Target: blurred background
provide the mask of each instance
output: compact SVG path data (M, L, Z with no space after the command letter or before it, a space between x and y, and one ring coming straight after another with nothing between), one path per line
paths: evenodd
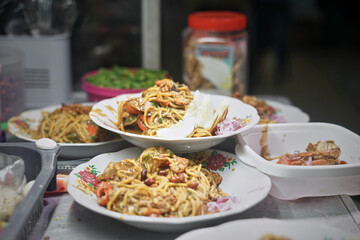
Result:
M177 81L183 82L182 69L182 33L187 25L187 16L193 12L207 10L230 10L245 13L248 18L249 77L248 94L259 95L273 95L286 97L295 105L310 115L310 120L314 122L328 122L338 124L360 134L360 53L359 49L360 35L359 15L356 11L353 1L298 0L156 0L147 0L147 5L156 4L159 8L159 59L153 59ZM71 91L82 91L80 77L87 72L102 67L110 67L116 64L121 66L136 67L143 67L143 36L142 27L144 16L141 0L88 0L77 2L78 15L72 25L70 40L71 72ZM11 24L15 16L20 22L23 18L23 1L1 1L0 6L0 34L6 35Z

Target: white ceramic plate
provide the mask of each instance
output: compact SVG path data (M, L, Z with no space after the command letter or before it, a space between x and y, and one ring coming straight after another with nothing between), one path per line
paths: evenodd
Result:
M293 199L310 196L324 196L344 194L355 195L360 194L360 136L343 127L334 124L326 123L286 123L282 124L268 124L267 139L268 150L270 157L280 156L286 153L293 153L296 151L304 152L309 143L315 143L320 140L324 141L329 140L334 140L336 145L340 146L341 152L340 159L345 160L348 164L327 166L290 166L275 163L278 160L268 161L260 156L261 149L260 140L264 134L262 131L264 127L260 125L255 127L248 132L237 136L237 143L235 151L238 158L245 163L256 168L270 176L272 183L271 195L277 198L284 199Z
M317 222L298 220L282 220L263 218L265 219L260 219L238 220L229 222L213 227L194 230L186 233L177 238L176 240L197 240L201 239L212 240L216 240L220 239L225 240L235 239L258 240L266 234L271 234L277 236L281 236L293 240L315 239L322 240L328 239L335 240L359 240L359 234L343 231L337 228Z
M126 94L101 101L95 104L90 114L91 119L100 126L111 131L118 133L126 140L135 145L142 148L146 148L157 145L166 147L176 153L180 153L201 151L207 149L220 143L227 138L248 130L257 124L260 118L255 108L234 98L217 95L211 95L212 106L216 109L220 107L224 99L228 99L230 102L227 118L231 119L235 117L243 119L246 118L250 121L247 125L233 132L227 134L208 137L196 138L182 138L176 139L147 136L125 132L118 129L115 124L117 123L118 102L121 101L140 96L141 92L137 94Z
M227 158L227 164L216 171L224 178L219 187L225 192L237 199L237 203L232 205L230 210L213 214L200 216L177 218L164 218L150 217L127 215L111 211L98 205L95 194L87 187L88 185L80 176L84 174L93 179L106 168L109 162L117 162L127 158L139 157L142 152L140 148L129 148L114 153L98 155L86 163L80 165L73 170L69 176L67 189L69 194L73 197L76 202L93 211L103 215L108 216L139 228L156 231L182 231L199 227L205 226L211 222L218 220L231 215L240 213L250 208L265 198L270 190L271 186L270 179L264 174L253 168L247 166L238 160L235 155L221 151L207 150L208 151L215 151L215 154L221 154Z
M265 99L266 103L274 108L275 108L276 112L275 113L275 117L280 120L281 123L302 123L309 122L310 118L308 114L304 112L296 106L284 104L279 102L274 101Z
M127 142L122 139L117 140L109 141L106 142L86 143L59 143L61 150L59 156L63 158L81 158L92 157L97 155L101 153L117 151L124 148L128 146ZM23 140L28 141L34 142L37 140L32 138L28 135L20 130L20 126L13 121L18 120L25 123L32 129L37 129L42 116L40 112L48 111L46 112L51 112L62 106L60 105L55 105L42 108L25 111L17 116L12 117L8 122L8 128L11 133L15 136ZM91 105L94 103L84 103L84 105Z

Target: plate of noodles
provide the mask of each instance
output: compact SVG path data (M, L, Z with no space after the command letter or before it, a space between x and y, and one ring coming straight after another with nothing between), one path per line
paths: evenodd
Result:
M308 114L304 112L299 108L295 106L281 103L276 101L270 100L266 100L267 104L274 109L274 111L270 118L270 120L274 123L305 123L310 121L310 118ZM266 119L263 124L267 123ZM261 120L258 122L261 123Z
M265 99L259 98L255 96L250 95L246 95L242 96L239 92L236 92L231 96L242 101L245 103L249 104L256 108L260 117L260 120L258 124L279 123L302 123L309 122L310 118L308 114L304 112L299 108L295 106L287 104L279 103L281 102Z
M89 114L93 103L82 103L84 104L55 105L37 109L25 111L18 115L13 117L8 120L8 128L11 133L20 139L34 142L38 139L43 138L50 138L61 145L61 150L59 156L63 158L79 158L92 157L101 153L108 152L117 151L129 145L116 134L102 128L97 125L90 119Z
M241 239L252 240L298 240L309 239L354 240L360 240L360 239L358 234L341 229L337 226L333 226L316 221L302 220L284 220L265 218L254 218L256 219L235 220L212 227L197 229L183 234L175 240L192 240L205 239L209 240L228 239L238 239L241 235Z
M241 213L263 200L269 193L272 184L268 177L255 169L244 164L232 154L225 152L211 149L197 153L175 154L171 151L163 147L151 147L144 150L134 147L107 154L101 154L78 166L69 174L67 190L77 203L97 213L122 221L127 224L147 230L167 232L182 231L204 226L232 215Z
M90 113L90 117L95 123L104 128L119 134L126 140L133 144L142 148L147 148L156 145L164 146L178 153L201 151L216 145L223 141L227 138L248 130L257 124L260 118L255 108L237 99L230 97L218 95L212 95L199 92L191 92L185 84L180 84L168 79L157 80L154 86L147 89L141 93L133 94L126 94L100 101L94 105Z

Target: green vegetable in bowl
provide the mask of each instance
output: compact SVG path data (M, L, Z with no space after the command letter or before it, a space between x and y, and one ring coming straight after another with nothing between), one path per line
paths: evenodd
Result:
M148 88L154 85L156 80L167 78L168 76L167 72L163 70L152 70L140 68L130 68L114 66L110 69L102 68L101 67L95 75L86 77L86 81L91 84L98 86L104 87L124 89L129 89Z

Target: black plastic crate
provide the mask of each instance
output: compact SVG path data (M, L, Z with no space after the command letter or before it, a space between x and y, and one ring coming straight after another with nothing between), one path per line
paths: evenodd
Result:
M43 209L43 195L45 191L56 191L56 180L57 158L61 147L58 144L55 149L47 150L39 149L34 142L15 142L13 143L0 143L0 152L5 154L18 156L24 160L25 166L25 174L27 182L35 180L33 185L29 192L19 203L10 217L7 225L0 234L0 240L17 240L26 239L30 234L32 230L39 218Z

